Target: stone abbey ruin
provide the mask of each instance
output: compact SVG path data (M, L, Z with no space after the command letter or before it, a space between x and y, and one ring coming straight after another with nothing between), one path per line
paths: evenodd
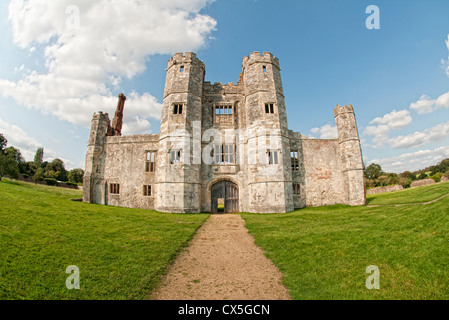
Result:
M242 70L237 83L226 84L205 82L205 64L192 53L177 53L168 61L162 112L160 134L121 136L121 129L126 97L120 93L116 112L111 124L108 114L100 112L93 115L86 156L83 198L84 202L127 207L153 209L162 212L184 213L215 212L224 207L224 212L281 213L308 206L318 206L338 204L365 205L365 193L362 155L354 111L351 105L334 108L334 114L339 137L332 139L320 139L310 138L288 129L286 109L282 84L279 60L269 52L254 52L242 60Z

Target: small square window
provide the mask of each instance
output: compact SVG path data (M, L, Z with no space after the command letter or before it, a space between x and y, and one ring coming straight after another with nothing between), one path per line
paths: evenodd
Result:
M274 112L274 104L272 103L268 103L266 104L265 105L265 112L268 114L269 113L273 114Z
M182 114L183 112L183 105L181 104L174 104L173 107L173 114Z
M113 194L119 194L120 192L120 185L118 184L110 184L110 193Z
M170 164L173 164L181 161L181 150L170 150Z

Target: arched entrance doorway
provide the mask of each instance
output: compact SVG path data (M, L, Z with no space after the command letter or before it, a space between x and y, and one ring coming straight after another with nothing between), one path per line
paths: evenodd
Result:
M211 187L211 211L214 213L222 212L225 213L232 213L239 212L238 203L238 186L234 183L228 180L224 180L216 183Z

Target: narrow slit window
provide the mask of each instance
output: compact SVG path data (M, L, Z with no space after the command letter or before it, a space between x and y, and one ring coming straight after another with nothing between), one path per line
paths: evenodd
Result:
M292 152L291 150L291 167L292 171L299 171L299 152L297 150L293 150Z
M263 67L263 71L264 73L267 72L267 69L265 65Z
M293 194L296 195L300 195L300 184L295 184L294 182L293 187Z
M180 66L180 72L184 72L184 68L185 70L184 66Z
M152 186L150 185L144 185L143 188L143 195L149 197L151 197L152 193Z
M268 151L268 157L269 163L270 165L277 164L278 164L278 151Z

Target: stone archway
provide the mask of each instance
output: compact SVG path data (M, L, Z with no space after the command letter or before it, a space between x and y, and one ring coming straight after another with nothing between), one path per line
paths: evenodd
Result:
M223 200L224 209L221 211L225 213L232 213L239 212L239 189L236 183L227 180L222 180L212 185L211 190L211 212L216 213L221 212L219 209L219 205L220 199L224 199Z

